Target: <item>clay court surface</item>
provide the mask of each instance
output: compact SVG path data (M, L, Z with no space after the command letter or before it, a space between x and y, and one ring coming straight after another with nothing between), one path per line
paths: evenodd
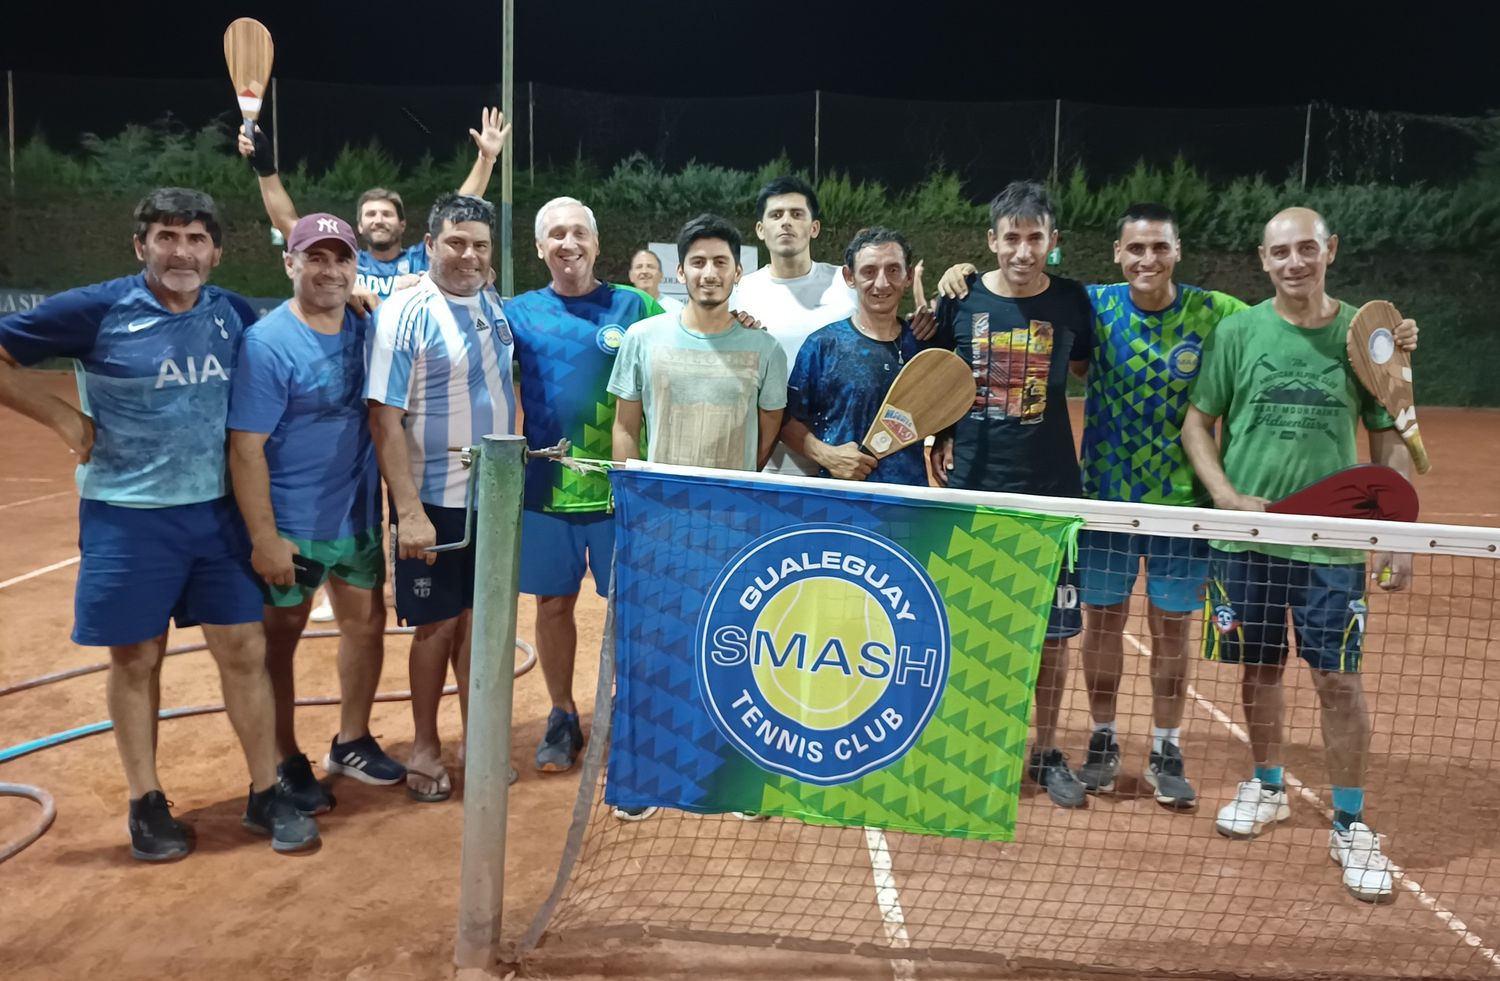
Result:
M1248 753L1209 706L1239 718L1232 676L1195 664L1197 692L1186 722L1205 806L1192 815L1158 809L1136 776L1145 747L1146 678L1137 653L1129 650L1121 719L1126 766L1120 794L1065 813L1030 795L1023 799L1017 843L1002 846L890 835L890 853L911 945L936 951L981 948L1010 952L973 965L839 956L839 945L887 942L863 831L670 815L636 826L596 820L579 884L560 910L558 931L523 965L525 975L561 977L990 977L1032 965L1029 977L1078 976L1042 970L1054 952L1121 970L1152 962L1163 932L1197 924L1204 976L1226 976L1285 958L1323 957L1327 974L1500 978L1500 969L1401 886L1391 907L1366 907L1347 898L1326 855L1326 821L1309 801L1293 799L1293 821L1252 847L1215 836L1210 817L1248 768ZM321 819L323 847L307 857L280 857L238 825L248 778L223 714L163 722L160 773L177 815L196 826L198 849L184 862L152 868L129 858L124 786L110 735L93 736L4 764L0 781L41 785L57 798L58 820L46 837L0 868L0 975L8 979L348 978L361 980L451 977L463 795L441 804L413 804L401 790L337 781L338 808ZM1495 764L1500 678L1494 567L1459 564L1431 568L1447 594L1374 600L1372 613L1405 623L1399 635L1369 646L1375 724L1370 810L1392 856L1487 948L1500 944L1500 785ZM50 433L9 413L0 416L0 686L105 658L68 642L77 551L76 500L68 454ZM549 708L539 669L517 680L508 864L504 935L516 940L553 887L580 778L536 774L530 761ZM1423 409L1423 432L1437 470L1419 482L1425 521L1500 526L1500 412ZM0 699L0 747L106 718L101 673ZM804 935L809 950L741 949L672 940L643 945L609 924L630 922L634 912L681 930ZM1326 781L1305 672L1292 670L1290 768L1326 801ZM207 652L168 658L163 674L163 708L220 702L218 681ZM604 605L587 587L579 606L578 694L589 726ZM307 640L298 656L299 695L337 694L333 640ZM399 759L410 745L407 703L377 704L371 728ZM298 730L307 755L319 761L338 719L332 707L299 709ZM1077 762L1089 729L1075 656L1063 743ZM21 835L37 813L31 802L0 797L0 841ZM406 638L389 638L382 691L406 689ZM1274 917L1329 923L1324 942L1305 931L1268 945ZM442 719L451 769L460 728L457 701L446 699ZM532 605L522 598L519 635L532 637ZM51 375L47 382L71 398L71 376ZM173 632L171 646L199 640L191 630ZM1171 849L1132 847L1147 834Z

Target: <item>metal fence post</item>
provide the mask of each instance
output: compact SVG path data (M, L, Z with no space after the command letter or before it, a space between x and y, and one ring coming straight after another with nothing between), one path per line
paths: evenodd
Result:
M471 648L458 929L453 960L459 968L488 968L498 961L503 901L516 632L518 563L526 446L523 436L487 435L473 464L479 467L475 527L476 566Z
M1304 142L1301 171L1301 188L1305 191L1307 186L1312 109L1313 105L1309 103L1306 111L1304 137Z
M499 237L501 267L498 271L500 296L509 298L514 295L514 268L512 218L513 203L514 141L501 155L501 197ZM501 109L507 123L514 125L514 0L503 0L502 78Z
M1055 100L1053 157L1051 179L1052 184L1056 186L1059 178L1060 156L1060 135L1061 99Z
M534 83L528 81L528 126L527 130L528 152L528 165L529 185L534 187L535 180L534 159L534 109L535 105L534 96Z
M14 193L15 187L16 150L15 145L16 137L14 97L13 71L8 69L6 73L7 91L7 114L9 177L10 192Z
M821 89L816 89L815 94L814 140L813 180L812 182L815 186L819 182L820 166L821 113Z

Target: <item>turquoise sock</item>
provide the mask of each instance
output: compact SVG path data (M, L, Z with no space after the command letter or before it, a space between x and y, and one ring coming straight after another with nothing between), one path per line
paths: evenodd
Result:
M1335 814L1335 824L1347 829L1353 823L1362 821L1362 813L1364 801L1364 788L1334 786L1332 794Z
M1279 790L1283 788L1284 784L1283 767L1268 767L1256 766L1254 770L1254 777L1259 780L1266 789Z

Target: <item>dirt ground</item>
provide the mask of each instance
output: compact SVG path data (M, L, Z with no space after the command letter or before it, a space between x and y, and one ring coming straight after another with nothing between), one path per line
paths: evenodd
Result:
M153 867L130 859L125 828L125 788L111 738L98 734L0 766L0 780L43 786L57 798L58 819L48 835L0 868L0 976L10 979L99 978L119 979L284 978L372 981L450 977L457 904L462 795L441 804L413 804L401 791L336 780L337 808L322 819L322 849L302 857L281 857L238 825L248 780L227 720L221 713L162 723L160 756L163 781L177 814L197 828L198 848L185 862ZM76 499L68 454L49 432L7 413L0 420L0 686L103 659L103 651L74 647L68 640L76 563L38 572L77 557ZM511 789L505 889L504 936L516 940L553 886L577 789L578 775L538 775L530 763L549 705L538 669L516 681L513 762L522 776ZM751 948L737 950L670 942L643 949L602 944L549 950L527 972L547 977L892 977L889 961ZM1474 447L1500 447L1500 412L1423 410L1423 430L1437 470L1419 483L1425 521L1500 525L1500 453L1472 453ZM0 748L106 718L103 674L96 674L0 699ZM220 702L218 681L206 652L169 658L163 674L163 708ZM587 586L578 606L580 651L575 689L589 729L604 604ZM336 694L334 640L309 640L298 656L299 694ZM406 703L377 704L371 728L398 759L409 747L410 721ZM299 710L302 746L316 761L336 727L335 707ZM0 842L14 839L32 824L37 810L27 801L0 797ZM406 638L390 637L381 691L406 689ZM994 968L917 964L911 977L995 977ZM460 729L457 701L445 699L441 722L451 768ZM533 607L522 597L519 636L532 637ZM190 629L172 633L174 646L199 639ZM1500 940L1500 910L1482 918ZM61 394L72 390L70 377L48 376ZM1142 874L1136 861L1121 857L1121 873ZM1304 816L1294 823L1300 832L1316 823Z

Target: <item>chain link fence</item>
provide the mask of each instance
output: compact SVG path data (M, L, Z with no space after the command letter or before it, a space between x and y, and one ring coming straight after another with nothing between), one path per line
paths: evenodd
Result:
M1136 108L1061 101L924 101L815 92L763 96L683 98L588 92L522 81L516 87L513 137L518 181L539 170L583 166L604 171L637 152L662 168L675 169L691 162L750 170L781 154L795 167L819 175L835 172L896 187L912 187L940 165L981 194L1017 177L1064 176L1079 166L1094 180L1124 177L1140 162L1163 167L1178 157L1215 180L1256 176L1318 183L1453 183L1469 174L1476 150L1476 120L1349 109L1325 105L1219 109ZM430 86L327 83L277 79L266 112L283 164L305 161L315 171L333 164L343 146L375 142L398 163L412 166L429 154L443 160L466 141L482 105L499 103L499 85ZM76 151L84 134L111 135L126 125L168 119L190 129L237 118L228 80L163 80L6 72L10 147L41 134L56 149Z

